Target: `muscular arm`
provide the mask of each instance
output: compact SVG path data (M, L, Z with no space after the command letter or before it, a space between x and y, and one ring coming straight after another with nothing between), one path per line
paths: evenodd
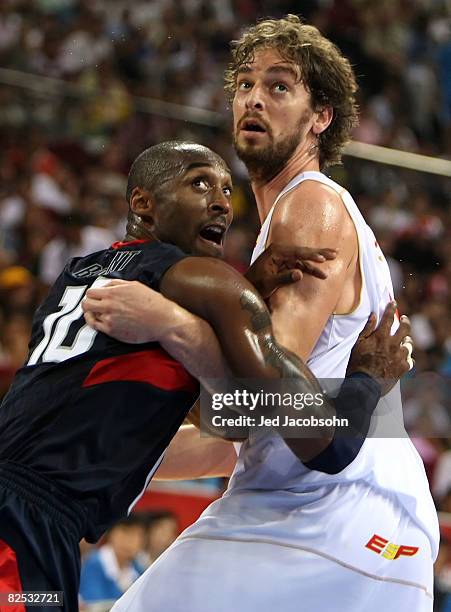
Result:
M212 477L227 477L231 475L236 462L236 454L232 443L214 437L201 437L197 428L192 425L183 425L171 442L165 454L164 460L154 476L154 480L179 480Z
M212 326L232 374L235 378L259 380L269 380L292 379L291 392L316 393L321 392L319 385L307 366L296 356L279 345L274 337L269 313L263 301L250 283L231 267L219 260L193 257L184 259L170 268L161 281L160 288L162 294L204 319ZM334 428L330 426L312 432L312 438L286 442L301 461L308 461L327 447L334 434ZM304 417L314 416L326 419L335 416L335 410L332 403L325 401L323 405L306 407L303 412Z
M215 259L194 257L184 259L170 268L161 281L160 288L162 294L208 322L212 327L219 341L225 358L233 376L237 378L266 379L294 378L299 380L299 391L316 392L320 390L316 380L306 365L294 355L280 346L274 336L269 313L263 301L252 285L241 275L225 263Z
M197 379L226 379L230 374L214 331L206 321L189 312L174 302L165 298L162 294L152 290L140 282L114 279L99 294L99 288L89 289L82 305L87 323L98 331L108 334L125 343L142 343L156 341L175 359L184 365L187 370Z
M164 309L164 317L160 315L160 321L167 321L166 329L160 329L159 343L174 359L183 364L190 374L205 384L208 380L219 379L226 379L231 375L216 335L212 328L206 321L191 313L172 301L165 300ZM146 310L142 313L144 322L147 314Z
M358 265L358 244L354 225L339 195L329 187L315 181L306 181L291 193L287 194L277 206L272 220L268 243L277 242L296 245L300 244L304 245L327 246L339 250L336 258L323 264L323 269L328 275L325 282L311 276L304 277L302 282L295 285L280 288L271 297L269 304L271 309L274 332L278 341L303 359L307 359L316 343L330 315L334 312L349 312L356 306L359 297L361 280Z

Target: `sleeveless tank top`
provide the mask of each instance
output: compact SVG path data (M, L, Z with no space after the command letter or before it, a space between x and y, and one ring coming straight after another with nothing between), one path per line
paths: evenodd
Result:
M437 554L439 536L437 514L431 497L423 463L404 429L399 382L390 393L381 398L374 415L369 435L355 460L340 473L331 475L308 469L292 453L281 438L274 434L253 433L245 443L236 446L239 457L225 496L239 494L254 490L267 493L269 504L277 503L274 497L279 497L283 507L284 492L307 493L313 489L327 491L336 484L351 483L360 480L397 501L430 538L433 555ZM312 171L299 174L280 193L262 226L252 257L253 262L266 247L273 213L279 201L306 180L319 181L338 193L354 224L357 233L362 284L360 299L356 308L349 314L331 314L308 360L308 364L317 378L342 379L345 375L350 353L371 312L376 312L379 321L387 303L393 298L393 288L387 263L371 229L366 223L351 195L339 185L321 173Z

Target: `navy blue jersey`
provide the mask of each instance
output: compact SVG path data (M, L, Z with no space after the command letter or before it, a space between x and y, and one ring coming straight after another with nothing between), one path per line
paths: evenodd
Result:
M168 268L186 256L177 247L164 243L136 241L131 243L120 243L106 250L71 260L55 283L34 317L27 364L18 371L11 387L0 408L0 462L9 461L31 469L50 479L75 501L84 506L90 519L85 538L94 542L115 520L124 515L143 491L170 441L198 396L198 383L156 343L133 345L120 342L88 327L82 313L81 302L88 288L101 285L112 279L137 280L158 291L160 280Z

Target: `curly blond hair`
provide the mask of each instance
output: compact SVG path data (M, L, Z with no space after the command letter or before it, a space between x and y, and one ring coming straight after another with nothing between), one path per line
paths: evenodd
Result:
M301 79L311 96L312 107L315 112L327 106L333 107L333 118L331 124L319 137L320 167L325 167L340 162L344 145L349 141L352 130L358 123L358 109L355 99L357 84L353 70L349 62L332 42L323 36L316 27L304 24L298 16L290 14L284 18L263 20L246 30L240 39L232 42L232 58L225 73L225 90L230 102L235 95L238 71L244 65L252 62L256 51L262 48L275 48L283 58L298 65L301 72Z

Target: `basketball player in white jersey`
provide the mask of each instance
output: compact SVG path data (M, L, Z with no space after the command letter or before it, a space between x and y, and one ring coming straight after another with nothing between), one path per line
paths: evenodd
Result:
M302 465L277 435L252 435L243 445L228 488L126 594L114 609L183 612L278 610L285 612L308 610L355 612L409 610L421 612L432 609L432 565L438 546L437 518L421 461L409 439L402 434L400 393L398 386L382 401L372 437L366 440L355 458L326 454L313 464ZM225 83L233 99L235 148L248 167L262 225L253 260L271 242L338 248L338 258L326 264L329 279L323 283L309 277L297 284L279 289L270 299L274 329L279 342L306 360L318 378L343 378L352 346L373 310L379 317L393 293L388 267L372 233L349 194L320 171L336 162L356 120L354 75L346 58L314 28L303 24L293 15L284 19L263 21L247 30L235 46ZM185 430L175 442L163 476L189 477L189 443L181 438L192 434ZM232 463L225 441L199 445L206 450L203 475L226 472ZM192 476L200 475L202 469L193 465ZM193 455L202 466L202 451Z

